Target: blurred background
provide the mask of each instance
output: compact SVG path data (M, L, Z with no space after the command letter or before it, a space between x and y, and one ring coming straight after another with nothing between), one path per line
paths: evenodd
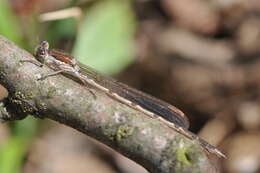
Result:
M260 45L260 2L255 0L111 0L0 0L0 34L32 53L40 40L48 40L52 48L58 48L70 53L83 63L88 65L127 84L168 102L180 108L190 119L192 131L217 147L227 155L227 159L219 159L213 156L208 156L220 171L226 173L260 173ZM110 173L146 173L143 168L112 150L72 129L49 120L37 120L29 116L24 120L0 125L0 173L66 173L75 172ZM1 89L2 98L6 95L5 90Z

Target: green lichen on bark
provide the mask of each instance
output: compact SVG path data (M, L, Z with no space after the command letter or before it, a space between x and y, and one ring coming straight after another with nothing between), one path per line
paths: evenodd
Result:
M119 126L117 130L115 135L116 137L117 142L119 142L123 139L129 136L133 133L133 130L130 126L124 125L120 126Z

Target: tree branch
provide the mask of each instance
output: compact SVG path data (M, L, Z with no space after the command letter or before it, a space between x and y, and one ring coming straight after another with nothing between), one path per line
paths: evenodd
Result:
M35 80L39 74L46 74L52 71L46 67L39 67L31 63L21 63L20 60L25 60L34 59L33 56L0 36L0 83L7 88L9 92L9 96L6 106L8 113L13 115L8 119L21 119L30 114L38 118L48 118L62 123L80 131L85 134L94 138L116 150L126 156L145 167L148 171L153 172L167 173L174 172L211 172L216 169L210 162L198 143L190 140L164 125L156 120L149 118L144 114L136 111L110 98L103 93L92 89L96 97L93 96L86 87L72 80L61 75L54 76L41 81Z

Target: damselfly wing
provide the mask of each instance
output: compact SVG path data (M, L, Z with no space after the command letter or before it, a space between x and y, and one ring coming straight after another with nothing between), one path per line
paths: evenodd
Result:
M142 108L154 113L155 114L160 116L168 121L169 121L185 129L189 129L189 122L187 118L182 111L171 105L170 104L156 98L138 90L119 82L112 78L103 75L92 68L78 62L77 64L79 65L80 69L80 73L95 81L97 83L105 88L107 88L110 92L115 93L124 98L130 101L134 104L141 106ZM71 60L75 59L71 56L70 56L63 52L55 50L51 50L50 55L55 57L59 59L59 60L63 59L67 61L69 56Z

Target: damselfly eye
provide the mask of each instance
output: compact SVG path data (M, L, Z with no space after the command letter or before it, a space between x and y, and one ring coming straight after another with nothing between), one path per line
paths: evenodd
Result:
M44 40L45 41L41 41L40 46L46 50L50 49L49 48L49 43L48 42Z

